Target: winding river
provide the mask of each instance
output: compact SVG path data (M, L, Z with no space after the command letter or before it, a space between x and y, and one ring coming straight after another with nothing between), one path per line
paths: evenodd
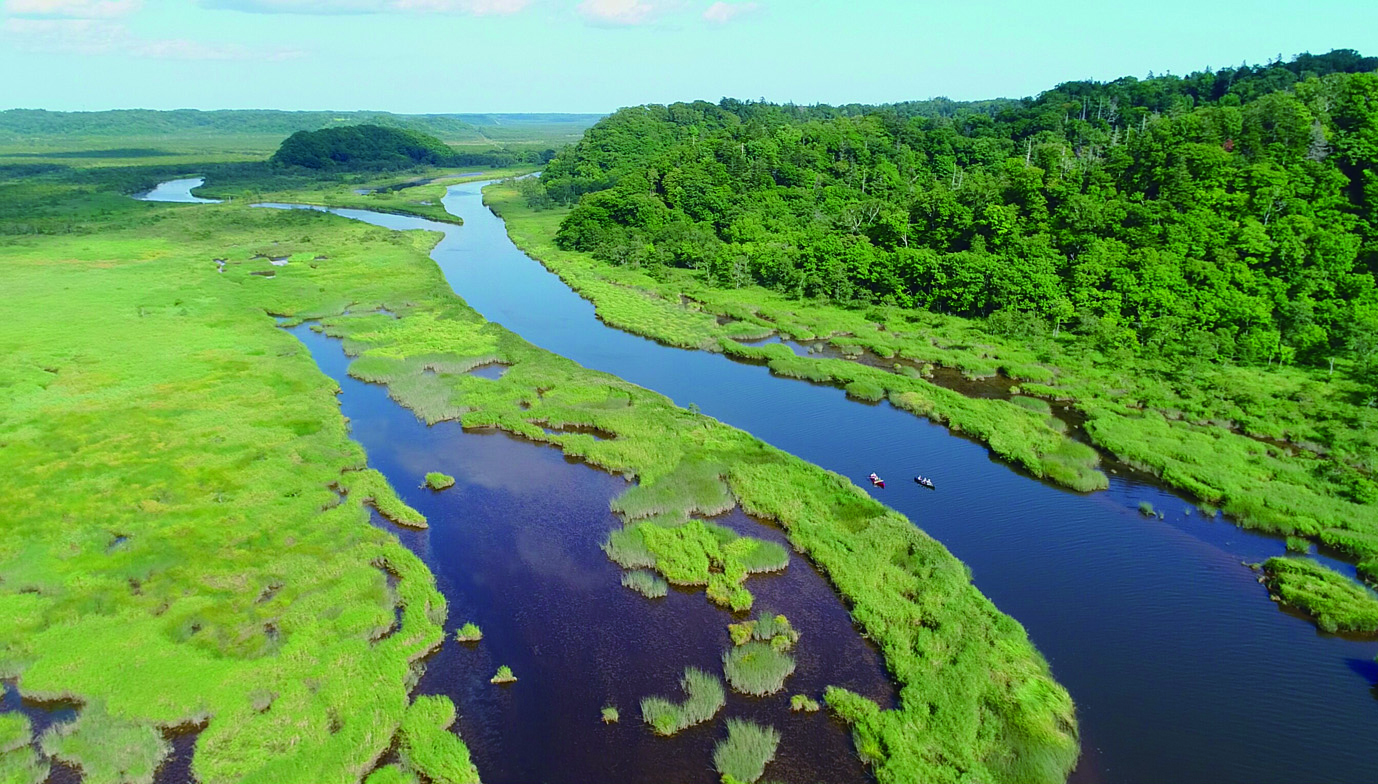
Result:
M893 481L874 494L941 541L971 567L977 587L1025 626L1079 706L1084 753L1073 782L1377 782L1378 642L1348 640L1319 633L1310 622L1279 610L1243 564L1284 552L1283 543L1198 514L1186 500L1151 484L1114 474L1108 491L1083 496L1045 485L991 458L987 449L886 404L868 405L849 400L841 390L772 376L767 369L710 353L671 348L608 327L596 318L592 306L510 243L502 222L483 206L480 182L449 187L443 204L466 223L457 227L410 217L341 209L329 212L393 229L426 229L446 233L431 254L458 295L485 316L542 347L654 390L859 482L872 470ZM487 558L565 571L567 587L598 572L580 553L590 517L611 528L605 501L622 481L581 466L562 474L558 452L506 437L467 433L454 425L396 431L407 417L382 417L383 403L354 405L355 398L384 391L352 381L341 402L370 458L402 491L424 470L445 470L462 479L451 511L431 509L417 491L403 491L405 499L447 522L402 538L431 564L452 602L451 626L475 616L485 628L505 622L492 609L504 563L489 563L473 575L454 565L478 537L494 536ZM608 747L575 749L570 766L544 767L511 754L540 739L554 743L574 717L592 707L594 688L572 702L549 692L518 710L519 693L465 687L463 673L475 666L450 645L428 669L420 688L454 694L462 715L461 727L487 781L550 780L584 782L578 761ZM797 675L850 684L874 695L874 651L846 642L848 634L797 558L789 573L802 590L819 656L853 664L851 670ZM624 678L638 682L623 701L623 732L631 730L635 712L630 694L673 692L673 675L685 662L650 654L630 663L588 628L577 671L597 672L602 656L614 656L605 691ZM506 518L526 507L538 518L568 506L584 524L552 522L547 535L524 541ZM327 373L347 383L339 350L309 331L297 330ZM620 780L660 780L665 769L648 768L640 755L658 755L656 747L630 754L611 771ZM794 781L796 772L844 781L855 774L814 767L801 749L798 763L767 774ZM528 485L500 467L540 461L558 484ZM527 660L482 663L557 668L535 637L524 641ZM700 609L686 606L665 623L693 639ZM918 472L935 478L939 491L922 490L906 480ZM832 729L806 732L837 756ZM607 618L637 624L645 612L608 610ZM762 598L789 613L790 589ZM1141 500L1166 513L1165 519L1145 518L1136 509ZM622 753L654 740L643 731L618 747ZM555 589L533 594L531 607L559 600ZM514 482L523 486L517 496L491 495ZM615 591L588 600L631 601ZM491 743L506 750L495 762L485 750ZM558 618L558 608L525 611ZM664 611L692 597L675 595ZM484 453L476 443L502 444ZM743 517L733 525L762 527ZM576 614L569 623L596 622Z

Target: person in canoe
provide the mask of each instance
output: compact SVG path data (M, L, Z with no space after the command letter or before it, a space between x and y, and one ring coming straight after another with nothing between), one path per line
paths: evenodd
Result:
M869 479L873 485L882 488L885 486L884 480L881 479L876 473L873 472L869 475Z
M931 489L935 489L935 486L932 480L921 475L914 477L914 481L921 486Z

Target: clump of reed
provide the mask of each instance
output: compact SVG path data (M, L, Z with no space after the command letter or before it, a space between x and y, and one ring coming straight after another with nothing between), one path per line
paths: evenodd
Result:
M723 656L724 669L728 683L737 692L758 696L764 696L778 692L784 687L785 680L795 671L796 663L793 657L767 643L760 641L751 641L728 650Z
M656 564L655 556L646 545L642 537L632 527L611 531L607 540L603 543L602 548L609 558L625 569L647 569L654 568Z
M639 570L623 574L621 581L623 586L630 588L649 598L662 598L668 594L668 585L665 580L651 572Z
M445 474L440 472L430 472L425 475L425 482L426 486L433 490L438 491L446 489L454 485L455 481L454 477Z
M774 759L780 738L779 732L772 727L762 726L749 721L734 718L727 720L728 735L715 746L713 756L715 769L722 775L725 782L730 780L747 784L754 784L764 773L766 765Z
M641 702L643 720L659 735L670 736L688 727L711 719L725 704L725 691L721 681L715 676L693 667L686 669L681 680L681 686L687 698L679 704L662 697L654 696L644 698Z
M801 712L816 712L820 709L820 705L818 701L804 694L796 694L791 697L790 705L792 711Z
M614 706L604 706L601 710L601 719L604 724L616 723L620 721L620 711Z
M458 642L465 643L472 643L480 641L483 635L480 627L471 622L466 622L455 632L455 638Z
M1015 396L1010 398L1010 402L1015 405L1030 411L1044 415L1050 415L1052 412L1051 406L1047 401L1040 398L1021 396Z
M777 651L789 651L801 636L792 626L786 616L762 612L753 619L728 625L729 634L735 646L741 646L753 640L767 642Z
M451 729L457 717L455 706L449 698L436 695L418 696L407 709L398 732L398 757L408 771L420 776L421 780L454 784L478 784L479 777L466 746Z
M1157 514L1154 507L1151 502L1145 501L1141 501L1138 505L1138 509L1141 514L1147 517L1156 517Z
M1305 554L1309 552L1312 546L1310 541L1304 538L1295 536L1288 536L1286 539L1286 549L1289 553L1300 554Z
M517 679L512 670L508 665L500 665L495 674L490 680L491 683L498 684L514 683Z

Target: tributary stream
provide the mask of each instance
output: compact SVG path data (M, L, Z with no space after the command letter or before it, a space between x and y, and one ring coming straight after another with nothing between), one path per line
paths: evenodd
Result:
M772 376L767 369L706 352L675 349L608 327L595 317L593 307L510 243L503 222L482 205L481 182L450 187L443 204L464 226L345 208L330 212L394 229L428 229L446 234L431 254L458 295L485 316L549 350L664 394L859 483L871 470L890 480L887 489L867 489L939 540L971 567L976 586L1025 627L1077 704L1084 752L1074 782L1378 782L1378 643L1325 636L1309 622L1278 609L1245 565L1283 552L1283 543L1198 514L1186 500L1151 484L1112 474L1110 490L1085 496L1049 486L992 459L987 449L891 406L857 404L838 389ZM451 603L451 627L472 619L499 638L468 652L450 644L429 666L420 690L452 694L462 714L460 728L487 782L712 780L707 756L715 730L679 743L655 738L638 725L635 699L648 693L675 694L675 676L686 663L711 668L728 616L697 595L673 593L659 608L616 584L616 568L601 564L597 544L615 521L605 505L622 480L564 461L554 449L444 424L429 429L398 413L383 390L346 379L339 347L305 329L298 331L326 372L343 382L342 406L373 465L433 521L429 532L401 535L431 565ZM837 683L883 698L874 655L845 624L839 602L816 596L821 579L797 556L786 575L751 579L759 604L802 618L801 665L786 693ZM783 714L779 707L730 697L728 712L766 716L784 732L781 763L766 774L789 782L857 778L850 746L836 744L839 729ZM549 688L496 690L480 677L502 662L540 677ZM449 500L415 488L419 475L440 469L461 479ZM604 698L616 699L624 721L606 736L587 726ZM935 479L938 490L921 489L908 480L919 472ZM731 523L764 536L767 529L738 515ZM1141 500L1166 513L1165 520L1139 514Z

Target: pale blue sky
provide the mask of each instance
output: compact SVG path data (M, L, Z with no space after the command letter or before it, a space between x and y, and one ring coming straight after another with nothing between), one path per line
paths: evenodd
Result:
M887 102L945 95L957 99L1030 96L1063 80L1197 70L1342 47L1378 55L1378 0L1174 0L1104 4L1065 0L792 0L37 0L0 0L0 106L55 109L186 108L374 109L409 112L609 111L624 105L729 96L806 103Z

